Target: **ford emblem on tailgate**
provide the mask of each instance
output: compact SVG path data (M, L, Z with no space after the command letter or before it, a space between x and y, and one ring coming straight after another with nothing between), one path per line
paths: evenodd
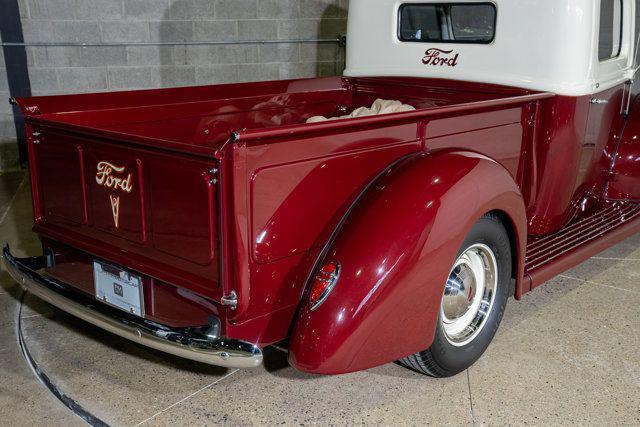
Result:
M124 166L120 167L105 161L100 161L97 165L96 181L98 185L111 189L123 191L130 194L133 189L132 176L130 173L126 175L126 169ZM119 228L120 197L115 195L109 195L115 228Z

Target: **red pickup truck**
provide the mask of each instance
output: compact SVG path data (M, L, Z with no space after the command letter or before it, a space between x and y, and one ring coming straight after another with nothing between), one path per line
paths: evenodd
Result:
M36 232L42 241L43 256L16 259L6 245L3 258L10 273L28 291L83 320L144 345L201 362L230 367L258 367L265 346L287 340L290 364L303 371L328 374L345 373L399 360L410 368L435 376L450 376L465 369L481 356L496 332L509 296L519 297L547 280L640 229L640 100L635 98L635 2L618 0L567 2L577 7L555 8L556 0L439 3L351 0L345 77L338 77L125 92L14 99L25 115ZM342 117L379 99L396 100L416 110L306 122L312 116Z

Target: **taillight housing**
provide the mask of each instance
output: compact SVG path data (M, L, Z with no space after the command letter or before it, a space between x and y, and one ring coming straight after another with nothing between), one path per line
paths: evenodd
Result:
M313 311L316 309L325 301L335 285L339 277L340 271L340 263L333 261L324 264L316 274L311 285L309 295L309 300L310 310Z

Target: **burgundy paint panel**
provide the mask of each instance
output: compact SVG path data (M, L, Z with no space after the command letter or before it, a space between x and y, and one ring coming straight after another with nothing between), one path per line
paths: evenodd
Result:
M226 328L228 336L235 337L242 337L242 339L262 347L283 341L288 335L294 318L297 312L298 304L281 308L262 316L256 317L241 323L227 323Z
M309 251L285 258L266 264L252 263L250 267L251 289L251 298L248 308L251 318L265 315L285 308L298 306L309 271L312 267L315 255L319 254L320 248L314 248ZM243 318L240 322L246 322L248 318ZM287 335L281 336L278 340L284 339Z
M456 133L462 133L501 126L511 124L520 124L522 119L522 108L511 108L497 111L491 111L475 114L466 114L459 117L452 117L433 120L429 121L427 132L428 138L434 138L449 135Z
M426 144L428 150L437 150L443 148L458 148L471 150L485 155L501 163L509 172L514 179L517 177L522 147L523 131L521 123L498 126L480 130L468 130L462 133L446 136L434 138L428 138ZM431 136L432 124L431 121L427 126L427 135ZM465 116L450 124L465 122Z
M606 162L604 166L608 169L612 167L612 173L606 189L606 197L611 200L631 200L640 201L640 98L636 98L631 110L624 132L621 136L619 143L614 145L612 149L607 151L609 155L604 159Z
M148 317L152 320L168 325L176 327L182 327L208 325L210 322L210 316L214 316L221 319L224 325L224 313L221 312L220 307L211 300L181 287L177 287L154 279L148 279L150 294L147 298L153 310Z
M602 181L608 168L603 169L601 159L605 153L611 151L607 148L615 144L620 135L625 119L620 113L621 109L623 93L623 85L619 85L612 88L592 95L591 98L607 101L603 104L590 104L585 139L582 145L580 164L575 190L577 192L576 199L584 197L584 193L591 191L598 185L598 192L602 191Z
M542 101L538 122L541 131L536 146L535 158L536 166L536 200L528 211L529 233L533 235L542 235L558 231L571 220L574 214L575 190L581 161L589 108L589 97L557 97Z
M251 141L246 144L249 166L254 170L295 162L312 160L332 155L346 154L379 147L385 147L415 140L419 137L418 130L419 126L416 122L401 124L391 124L361 129L355 127L337 132L324 132L313 135L305 135L280 138L274 141Z
M255 173L252 182L251 196L252 204L253 243L256 260L261 264L305 251L315 244L321 244L328 235L322 231L331 229L337 218L360 188L364 186L377 173L399 157L410 152L420 150L420 141L406 143L401 148L395 146L318 159L310 161L304 161L261 169ZM322 141L305 141L300 143L318 144Z
M620 114L623 88L619 86L588 96L574 98L568 97L557 97L552 100L543 101L539 125L541 138L537 143L536 161L537 165L537 196L535 204L529 208L530 235L544 235L559 231L577 217L584 216L587 212L586 206L602 196L603 182L607 173L607 157L611 151L609 147L619 133L624 120ZM591 98L605 100L606 103L590 104Z
M153 246L166 253L203 265L208 265L214 260L216 217L216 200L208 164L204 162L173 158L159 155L149 161L149 195L153 226Z
M54 223L69 224L85 224L85 202L82 172L80 157L82 154L73 142L64 142L57 136L52 135L47 137L41 136L41 141L34 150L39 167L39 180L38 185L41 191L41 201L44 216L47 221Z
M618 150L613 171L613 175L612 180L609 184L606 195L609 200L629 200L640 201L640 135L636 134L629 138L625 138L621 143Z

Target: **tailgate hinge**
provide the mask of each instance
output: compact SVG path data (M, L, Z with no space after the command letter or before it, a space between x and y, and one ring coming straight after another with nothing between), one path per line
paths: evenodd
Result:
M236 293L233 289L229 294L222 297L220 301L221 305L227 306L232 310L236 310L238 303L238 298Z

